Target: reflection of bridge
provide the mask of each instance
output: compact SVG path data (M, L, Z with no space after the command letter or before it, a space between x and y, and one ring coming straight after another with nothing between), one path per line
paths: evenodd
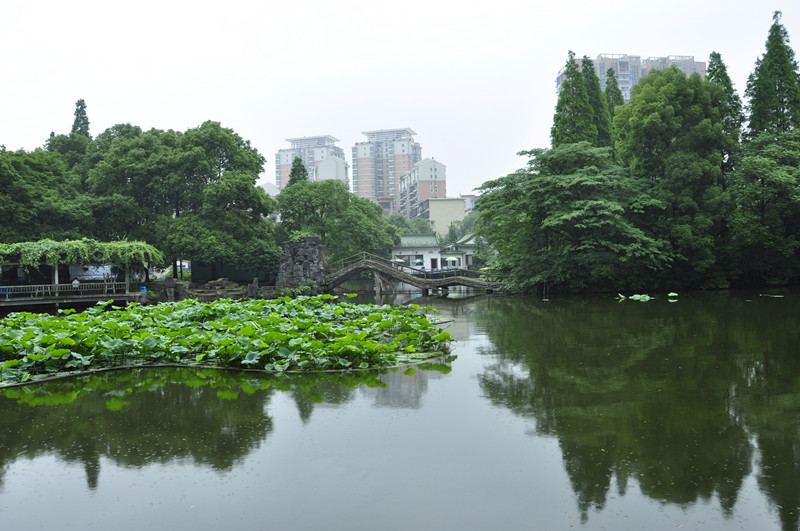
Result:
M476 271L458 268L448 268L431 271L406 265L405 263L393 262L368 253L361 253L328 265L330 269L325 279L326 289L331 290L345 281L364 271L370 271L384 281L388 279L399 281L415 286L425 291L440 289L445 289L451 286L465 286L491 292L503 286L503 282L499 281L496 276L488 277Z

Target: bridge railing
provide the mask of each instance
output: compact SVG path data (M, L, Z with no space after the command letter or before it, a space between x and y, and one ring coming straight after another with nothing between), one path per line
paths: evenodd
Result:
M329 272L334 273L340 270L365 260L372 260L389 264L389 261L376 255L366 252L362 252L328 264Z

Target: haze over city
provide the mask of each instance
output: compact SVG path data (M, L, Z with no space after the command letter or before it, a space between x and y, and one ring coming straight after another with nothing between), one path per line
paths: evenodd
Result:
M288 146L287 138L324 135L337 137L349 160L352 145L365 140L363 131L408 127L414 130L424 157L433 157L447 165L448 195L468 194L482 183L514 171L526 163L517 151L548 146L556 98L555 78L570 51L593 58L602 53L628 53L642 56L690 55L705 62L712 51L720 52L738 92L743 96L746 81L763 49L774 11L780 10L794 50L800 42L800 10L795 3L731 1L648 3L626 1L607 4L584 2L542 4L509 0L458 3L411 0L396 5L355 1L282 3L235 0L225 3L144 1L129 5L94 1L31 1L5 5L0 18L0 49L4 50L5 80L0 89L0 143L10 150L41 148L51 132L69 133L77 99L85 99L93 136L118 123L183 131L207 120L218 121L252 143L268 160L259 182L275 182L275 152Z

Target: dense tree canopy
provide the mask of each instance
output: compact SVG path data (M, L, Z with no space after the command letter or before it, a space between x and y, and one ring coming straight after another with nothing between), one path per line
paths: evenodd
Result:
M215 122L208 121L183 133L153 129L146 132L127 125L117 125L98 138L98 148L104 151L103 157L89 174L88 182L98 232L105 238L133 237L147 241L163 250L173 262L179 258L212 263L223 262L245 268L248 264L261 269L275 266L278 249L272 237L271 221L265 218L274 210L263 190L255 185L259 173L263 170L264 158L236 133Z
M521 289L557 287L570 291L588 289L619 289L623 286L658 288L714 288L739 283L796 282L800 277L800 143L796 94L800 89L794 53L788 45L788 36L776 12L765 52L748 82L750 121L747 135L742 140L743 106L718 52L710 54L707 79L674 69L653 70L632 89L630 101L624 104L613 70L607 71L606 104L613 117L614 163L605 151L591 151L599 128L598 105L589 103L594 83L589 60L582 61L582 79L572 52L565 68L551 135L552 149L526 151L532 158L527 168L485 184L478 208L477 235L491 245L497 256L487 255Z
M738 207L735 213L733 225L735 249L744 279L752 283L760 280L777 281L788 281L800 274L800 191L800 128L775 135L771 133L762 133L744 145L742 158L733 179Z
M393 214L387 217L388 223L394 227L398 236L409 236L434 235L435 232L427 220L420 218L414 218L408 221L402 214Z
M650 272L657 271L669 258L663 244L649 237L626 217L627 210L658 207L645 199L640 182L624 178L623 169L612 162L609 148L594 148L587 142L560 145L550 150L539 149L522 153L531 156L528 168L482 185L483 194L476 208L484 217L478 234L498 251L497 265L500 270L511 274L518 288L525 289L542 286L546 295L550 286L559 285L572 289L636 287L634 282L653 278Z
M90 213L80 193L80 180L68 172L64 159L57 154L39 149L32 152L10 152L0 147L0 193L2 197L0 204L0 242L8 243L49 238L55 239L78 238L86 234L91 225Z
M101 133L94 139L89 137L84 101L79 100L72 132L68 135L51 135L44 149L28 153L0 151L0 183L4 197L0 209L4 222L0 227L0 242L13 242L46 238L57 240L91 237L104 241L133 239L144 241L165 253L170 262L182 259L230 264L241 268L267 270L276 268L279 252L274 233L274 222L270 215L275 209L274 203L256 183L266 160L240 136L216 122L208 121L183 133L153 129L146 131L129 124L118 124Z
M726 221L733 208L726 190L722 169L723 153L726 143L719 111L714 105L710 84L696 75L686 78L683 72L674 67L669 69L652 71L634 87L629 104L618 109L615 118L618 155L633 177L648 180L652 186L651 193L668 207L661 215L649 221L648 227L659 237L669 240L676 257L670 276L664 280L697 287L725 286L725 266L719 254L725 245Z
M322 244L327 245L329 260L342 259L363 251L381 255L388 256L395 241L396 229L388 223L379 205L350 193L345 184L337 180L326 180L318 182L301 181L285 188L277 197L281 220L279 229L280 235L287 240L295 231L318 235Z

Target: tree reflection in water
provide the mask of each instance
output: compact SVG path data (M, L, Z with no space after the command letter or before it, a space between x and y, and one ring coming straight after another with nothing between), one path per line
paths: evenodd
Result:
M536 422L536 433L557 437L582 518L585 523L591 509L603 509L613 482L622 494L634 481L645 495L660 502L684 506L716 497L726 517L730 517L745 479L758 463L758 485L778 511L784 529L797 529L800 498L800 359L797 355L799 303L791 298L755 297L749 300L723 293L688 296L673 304L658 300L647 303L601 299L583 299L546 303L524 299L490 299L477 321L492 341L485 353L495 360L478 379L488 399Z
M0 472L18 459L54 454L69 463L78 462L85 468L89 489L97 488L101 457L123 466L138 467L184 459L219 470L228 470L266 440L273 427L267 407L274 390L283 390L292 393L302 418L307 419L317 402L344 402L362 385L383 387L379 373L297 375L269 376L262 373L242 373L220 370L163 369L123 370L0 390Z

